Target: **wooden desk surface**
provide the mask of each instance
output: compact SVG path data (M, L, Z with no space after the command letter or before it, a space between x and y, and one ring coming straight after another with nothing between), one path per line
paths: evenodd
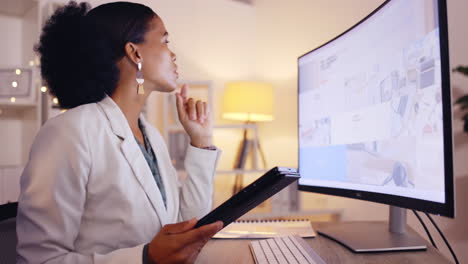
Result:
M338 263L343 264L360 263L358 264L367 263L423 263L427 264L434 263L452 263L436 249L429 245L427 251L400 252L388 253L355 254L346 248L335 242L318 234L316 238L305 239L309 244L324 260L328 264ZM255 263L250 250L249 245L250 240L246 239L239 240L231 239L211 239L202 250L196 261L197 264L204 264L219 263L223 264L238 263L253 264ZM313 223L314 229L319 229L320 226L333 225L340 223Z

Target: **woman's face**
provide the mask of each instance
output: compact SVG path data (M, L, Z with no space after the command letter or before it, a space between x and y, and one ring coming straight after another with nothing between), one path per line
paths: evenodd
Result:
M175 90L177 86L177 81L178 77L177 66L175 63L176 57L174 53L169 49L168 45L169 41L167 32L163 22L159 17L154 17L150 23L150 30L146 33L144 42L139 44L140 55L142 58L142 69L143 77L145 80L144 87L153 90L163 92L170 92Z

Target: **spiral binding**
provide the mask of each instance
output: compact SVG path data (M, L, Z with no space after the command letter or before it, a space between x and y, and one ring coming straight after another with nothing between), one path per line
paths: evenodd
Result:
M298 218L296 219L282 219L264 220L259 220L261 219L255 220L257 219L239 220L233 222L241 224L244 223L250 223L248 224L255 223L275 223L294 222L309 222L311 221L305 218Z

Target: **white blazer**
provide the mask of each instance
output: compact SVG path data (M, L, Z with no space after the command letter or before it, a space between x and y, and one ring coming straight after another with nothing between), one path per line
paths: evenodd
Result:
M21 177L21 189L17 219L17 263L141 263L144 244L150 242L163 225L189 219L193 217L201 218L211 210L214 172L220 151L205 150L189 146L184 164L189 176L184 180L179 179L173 166L165 144L159 132L142 118L147 131L148 137L157 158L160 172L167 196L167 210L164 205L161 194L149 167L133 135L126 119L120 109L109 96L100 102L80 106L70 110L48 121L40 130L33 144L28 163Z

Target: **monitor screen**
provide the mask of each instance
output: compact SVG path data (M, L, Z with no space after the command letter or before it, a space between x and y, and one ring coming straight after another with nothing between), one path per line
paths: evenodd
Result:
M392 0L385 3L365 19L335 39L318 48L298 58L298 121L300 189L369 200L446 215L453 215L453 190L452 145L447 29L446 14L441 17L438 0Z

